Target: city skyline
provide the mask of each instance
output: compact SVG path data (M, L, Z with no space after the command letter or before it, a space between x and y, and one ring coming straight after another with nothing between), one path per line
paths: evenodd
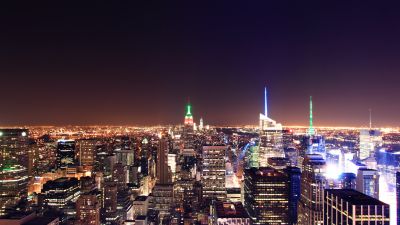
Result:
M176 5L165 3L155 5L145 3L98 5L53 3L44 7L37 3L23 7L8 5L2 7L1 19L9 22L2 25L0 72L2 79L3 105L0 111L0 125L92 125L96 124L135 125L180 124L188 95L193 105L193 114L196 121L201 117L211 125L232 125L257 124L257 114L262 111L262 89L266 82L269 88L270 116L284 125L307 125L308 103L309 95L314 97L315 126L369 126L369 108L373 113L373 124L380 127L400 126L397 84L400 80L398 63L400 46L397 41L400 37L398 7L396 3L331 4L323 3L258 3L242 5L230 2L228 6L222 2L210 4L187 3Z

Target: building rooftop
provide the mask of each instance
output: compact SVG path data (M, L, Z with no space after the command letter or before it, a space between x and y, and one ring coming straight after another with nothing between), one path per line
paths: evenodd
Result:
M146 201L148 197L149 196L137 196L134 201Z
M374 198L357 191L353 189L325 189L326 193L332 194L354 205L387 205L388 207L388 204L382 202L377 199Z
M258 168L254 168L246 169L246 173L247 173L253 177L265 178L268 177L284 177L286 176L282 173L278 171L271 167L260 167L257 169Z
M249 217L243 206L241 202L237 202L231 203L218 201L214 203L216 212L218 218L249 218Z

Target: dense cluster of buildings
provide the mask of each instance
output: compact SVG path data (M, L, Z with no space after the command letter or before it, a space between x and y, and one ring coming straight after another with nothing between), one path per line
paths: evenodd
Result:
M260 125L256 128L222 128L206 126L201 118L198 126L193 117L191 103L187 105L183 125L146 128L98 128L97 134L95 128L64 128L57 131L53 128L11 129L0 129L0 224L90 224L94 225L107 224L152 224L210 224L214 225L243 224L297 224L301 225L336 224L376 224L387 225L397 217L392 209L400 209L399 204L389 204L381 198L381 193L391 189L395 197L400 198L400 161L396 158L400 149L400 133L377 130L372 128L359 130L322 129L317 132L313 125L312 102L310 97L310 125L307 129L286 127L269 118L267 104L267 91L265 88L265 111L260 116ZM387 181L385 189L380 188L380 179Z

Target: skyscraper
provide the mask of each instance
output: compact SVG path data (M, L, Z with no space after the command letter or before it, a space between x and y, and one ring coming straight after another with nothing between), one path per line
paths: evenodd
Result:
M368 158L369 157L374 157L375 155L375 148L380 145L382 144L382 134L379 130L367 129L364 129L360 130L360 137L359 135L360 143L359 160L364 160Z
M267 166L267 159L270 157L284 157L285 155L283 150L282 135L282 125L268 117L267 89L265 86L264 93L264 114L260 113L259 137L260 139L259 159L259 163L261 167Z
M170 167L168 165L168 161L169 143L167 139L165 138L161 138L159 142L159 146L157 149L157 161L156 165L157 165L156 171L157 177L157 183L162 184L170 184L172 181L172 175Z
M396 204L397 220L397 224L400 225L400 172L396 172Z
M324 176L326 168L326 163L322 156L317 154L307 154L303 162L303 167L301 177L301 196L299 201L298 210L298 225L309 225L322 224L323 220L323 193L326 186L326 181Z
M324 196L324 225L339 224L349 224L353 225L362 224L375 224L388 225L390 224L389 205L362 193L352 189L326 189Z
M203 161L202 174L203 194L203 198L216 198L222 200L226 198L225 176L226 168L225 161L225 157L227 146L203 146L203 150L202 157Z
M69 166L73 166L77 164L75 149L76 145L74 140L59 140L57 143L57 168L65 168Z
M377 170L365 168L359 168L358 171L356 181L356 188L358 191L363 193L374 198L379 199L379 176L380 176Z
M287 168L283 170L286 174L288 178L288 195L289 213L288 211L289 223L292 225L297 224L298 218L298 204L301 194L301 172L300 168L296 167L288 166Z
M0 129L0 215L5 215L8 211L12 211L21 201L26 199L27 195L28 175L29 175L28 170L31 166L28 151L28 130L24 129Z
M95 158L96 154L96 146L97 140L93 139L79 139L81 140L77 140L77 144L79 155L79 164L83 166L92 166L94 163Z
M77 199L76 206L76 212L77 220L78 224L83 225L100 225L100 203L99 203L96 195L94 194L83 194Z
M26 199L27 195L28 187L27 189L28 183L28 177L27 168L21 165L14 163L10 163L8 164L3 164L0 168L0 216L6 214L7 212L15 210L14 207L17 206L20 201Z
M244 183L243 187L244 191L244 205L252 220L252 224L289 224L289 185L288 178L285 174L270 167L262 167L258 168L252 168L244 170Z
M193 116L191 112L191 109L192 107L189 101L188 104L186 106L186 112L184 122L185 125L188 125L193 126Z

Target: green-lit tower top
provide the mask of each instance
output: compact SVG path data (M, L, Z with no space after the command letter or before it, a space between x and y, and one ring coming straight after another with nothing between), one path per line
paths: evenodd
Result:
M186 106L186 113L184 123L186 125L193 125L193 117L191 111L192 106L191 105L189 101Z
M309 105L310 103L309 116L309 125L308 134L310 135L314 135L315 133L315 129L313 127L313 109L312 100L312 96L310 96L310 101Z

